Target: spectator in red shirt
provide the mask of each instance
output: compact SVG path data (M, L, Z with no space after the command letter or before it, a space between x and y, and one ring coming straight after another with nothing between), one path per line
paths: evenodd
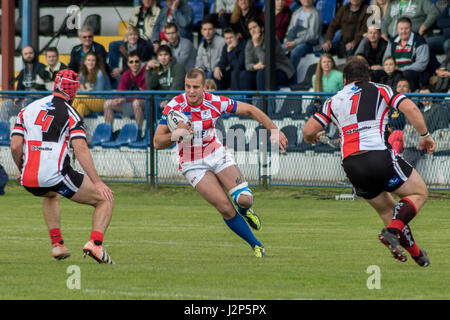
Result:
M275 0L275 32L277 37L281 43L283 43L291 18L292 12L286 3L286 0ZM260 16L260 18L265 24L265 15L263 11Z
M114 111L122 113L125 116L130 117L134 114L140 132L142 132L142 127L144 118L144 114L143 110L145 105L145 100L138 98L128 98L121 97L112 99L106 101L104 105L104 112L105 122L113 123L114 117ZM130 52L127 62L129 69L124 72L119 83L118 88L119 91L135 91L146 90L145 74L146 74L145 66L139 57L138 52Z

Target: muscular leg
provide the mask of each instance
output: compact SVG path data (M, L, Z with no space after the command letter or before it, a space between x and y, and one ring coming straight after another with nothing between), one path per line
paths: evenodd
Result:
M390 193L386 192L382 192L382 193L373 199L366 199L367 202L376 210L384 224L387 227L391 221L392 220L393 212L396 202Z
M217 177L221 183L222 183L226 190L231 190L241 184L247 182L240 171L236 165L232 165L219 172L217 175ZM237 205L244 209L247 209L251 207L253 203L253 196L246 194L240 194L240 195L236 202Z
M43 203L43 212L45 221L49 230L56 228L60 228L60 210L59 201L60 197L58 193L53 192L49 192L44 196Z
M100 232L105 233L111 219L113 210L113 202L106 200L97 190L90 179L87 175L85 175L82 184L77 192L72 196L71 200L78 203L91 205L95 208L92 220L92 229Z
M201 180L197 184L195 188L203 198L214 206L222 215L227 226L235 233L242 238L253 248L256 246L262 247L262 244L255 238L248 225L240 214L237 214L230 200L224 190L218 178L211 171L207 171Z

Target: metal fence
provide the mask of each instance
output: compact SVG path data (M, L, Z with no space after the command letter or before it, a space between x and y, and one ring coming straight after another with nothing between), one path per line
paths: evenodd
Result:
M226 114L222 116L223 128L217 134L233 155L242 173L252 185L333 186L350 186L342 168L341 163L338 130L332 125L328 126L326 135L317 144L308 144L303 141L302 130L305 123L326 98L333 95L329 93L268 91L260 92L223 91L215 93L241 101L251 103L265 112L284 133L289 141L287 152L280 152L268 142L268 134L257 122L252 119ZM153 186L160 184L186 184L187 182L178 169L177 148L173 146L166 150L153 150L151 139L162 112L162 105L180 92L166 91L134 91L122 92L112 91L110 92L85 92L77 99L87 104L98 104L120 96L144 101L145 117L142 136L135 141L118 142L127 130L127 124L134 123L135 119L116 112L112 126L112 143L98 142L99 131L105 121L103 113L91 113L84 118L92 155L99 174L107 181L147 182ZM390 114L391 141L392 146L413 164L431 188L450 189L450 94L406 94L419 105L428 123L437 145L437 151L432 155L427 155L414 150L419 138L402 114ZM0 95L0 121L7 105L16 102L29 102L50 93L46 92L31 92L3 91ZM17 177L18 172L12 160L8 146L4 144L0 149L0 162L5 168L11 179ZM7 118L10 131L15 123L15 115ZM74 158L73 166L82 170Z

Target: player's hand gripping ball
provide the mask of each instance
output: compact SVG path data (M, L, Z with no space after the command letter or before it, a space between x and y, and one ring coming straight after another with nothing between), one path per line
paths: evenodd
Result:
M167 119L167 124L170 131L174 133L177 128L179 123L182 121L187 124L191 123L190 122L189 118L183 113L179 111L175 110L171 110L168 114ZM181 130L185 132L181 132L180 136L181 136L180 140L186 141L190 141L192 139L193 135L183 128L178 128L178 130Z

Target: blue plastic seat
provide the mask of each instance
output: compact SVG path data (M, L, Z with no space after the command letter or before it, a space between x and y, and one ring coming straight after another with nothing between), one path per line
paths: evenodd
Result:
M108 142L112 140L112 127L111 123L104 122L106 123L102 123L98 124L93 134L91 146L93 147L102 145L102 143Z
M139 132L137 124L133 122L134 123L128 123L123 126L116 140L102 143L102 147L107 148L118 148L122 146L125 146L133 142L137 142L137 141L139 137Z
M128 146L129 148L140 149L144 149L149 147L150 145L150 141L149 132L147 129L147 132L144 138L141 140L134 142L129 143Z
M8 121L0 121L0 145L3 146L9 146L10 144L10 125Z
M316 4L316 8L319 12L321 16L323 25L329 25L334 17L336 12L336 1L334 0L318 0Z
M195 26L200 25L200 24L204 18L205 3L202 1L187 1L187 2L191 7L193 10L194 16L193 21L193 25Z

